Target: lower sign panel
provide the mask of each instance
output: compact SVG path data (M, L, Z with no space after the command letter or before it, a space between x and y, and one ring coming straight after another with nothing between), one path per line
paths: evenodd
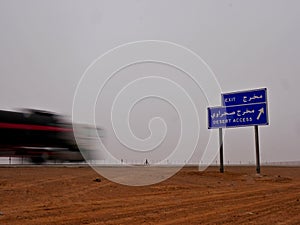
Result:
M258 104L244 105L237 106L217 107L208 107L208 129L219 128L239 127L242 126L265 125L269 124L268 123L268 118L267 103L256 103Z

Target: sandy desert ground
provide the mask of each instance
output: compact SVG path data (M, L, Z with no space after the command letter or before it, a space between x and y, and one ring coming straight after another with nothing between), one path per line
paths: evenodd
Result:
M256 176L254 167L226 167L225 174L220 174L217 167L212 167L202 173L195 167L184 168L171 178L161 183L149 186L137 187L126 186L114 183L102 177L89 167L51 167L42 166L38 167L11 168L0 167L0 224L14 225L41 224L67 224L71 225L82 224L300 224L300 167L262 167L262 176Z

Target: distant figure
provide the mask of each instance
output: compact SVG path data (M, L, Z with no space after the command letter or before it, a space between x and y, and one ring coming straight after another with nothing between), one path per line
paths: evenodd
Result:
M147 159L146 158L145 165L149 165L149 163Z

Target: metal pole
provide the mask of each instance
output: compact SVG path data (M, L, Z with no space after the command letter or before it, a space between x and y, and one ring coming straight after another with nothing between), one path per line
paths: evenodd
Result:
M256 170L257 174L260 174L260 160L259 145L259 136L258 129L258 125L256 125L254 126L255 132L255 139L256 155Z
M223 139L222 128L219 128L219 138L220 154L220 172L223 173L224 173L224 169L223 156Z

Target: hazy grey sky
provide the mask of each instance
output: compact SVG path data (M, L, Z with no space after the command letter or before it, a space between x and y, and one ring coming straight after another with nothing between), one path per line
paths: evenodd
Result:
M260 127L261 155L262 161L275 161L300 160L300 108L298 104L300 76L300 43L300 2L296 0L221 1L210 0L206 1L120 1L29 1L0 0L0 7L0 80L0 109L9 109L27 107L46 109L70 115L72 110L72 101L77 83L85 70L96 57L117 46L128 42L152 39L170 41L187 47L202 57L214 72L224 92L262 87L268 87L269 111L270 126ZM246 162L254 160L254 141L253 128L227 129L225 139L225 160ZM195 161L199 155L195 154Z

